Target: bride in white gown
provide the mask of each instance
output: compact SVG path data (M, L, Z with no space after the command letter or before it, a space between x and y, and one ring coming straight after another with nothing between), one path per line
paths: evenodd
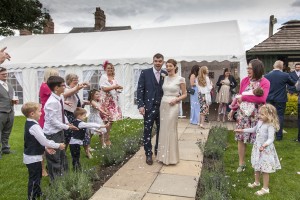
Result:
M166 69L169 75L165 77L163 86L162 86L164 94L161 101L160 110L160 127L158 147L157 160L167 165L172 164L177 164L179 161L178 133L177 130L178 121L179 105L180 101L187 97L185 78L181 77L176 74L178 70L177 63L174 59L169 59L166 63Z

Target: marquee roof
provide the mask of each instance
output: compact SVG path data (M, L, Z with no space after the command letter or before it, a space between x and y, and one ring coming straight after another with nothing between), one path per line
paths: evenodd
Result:
M245 52L243 48L237 21L226 21L220 22L155 28L128 30L109 32L75 33L58 34L19 36L8 37L0 41L0 47L6 47L12 58L11 61L7 61L2 65L10 69L16 69L46 67L55 67L73 65L101 65L106 59L115 64L134 64L151 63L153 54L160 52L167 58L173 58L179 61L215 61L221 61L225 60L234 61L241 61L245 65Z

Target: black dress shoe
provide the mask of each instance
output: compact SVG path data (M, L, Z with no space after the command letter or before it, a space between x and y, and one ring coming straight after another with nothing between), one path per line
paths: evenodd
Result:
M152 165L153 163L152 156L146 156L146 162L148 165Z
M6 150L2 150L2 153L5 154L10 154L12 152L8 149Z

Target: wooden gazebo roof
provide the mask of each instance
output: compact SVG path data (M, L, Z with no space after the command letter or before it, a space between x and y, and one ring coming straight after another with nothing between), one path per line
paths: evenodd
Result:
M249 50L247 52L248 55L261 54L276 54L274 53L288 54L286 53L300 54L300 20L292 20L283 24L283 25L278 32L273 35Z

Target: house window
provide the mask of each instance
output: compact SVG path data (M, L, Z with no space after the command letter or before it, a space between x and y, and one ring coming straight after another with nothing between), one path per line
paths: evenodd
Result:
M143 69L134 69L134 104L137 105L137 92L138 82L141 72Z
M19 102L19 104L23 104L23 89L20 83L18 82L20 81L22 83L23 80L20 80L18 81L16 77L14 72L10 72L9 74L8 72L8 77L7 82L11 84L13 88L15 93L14 95L18 96ZM22 76L19 77L22 79ZM20 71L19 73L21 73Z
M86 100L88 99L88 95L90 91L90 90L95 89L99 90L100 89L99 84L100 79L102 74L103 74L103 70L85 70L87 71L83 71L83 81L89 83L89 86L85 88L83 88L83 99Z

